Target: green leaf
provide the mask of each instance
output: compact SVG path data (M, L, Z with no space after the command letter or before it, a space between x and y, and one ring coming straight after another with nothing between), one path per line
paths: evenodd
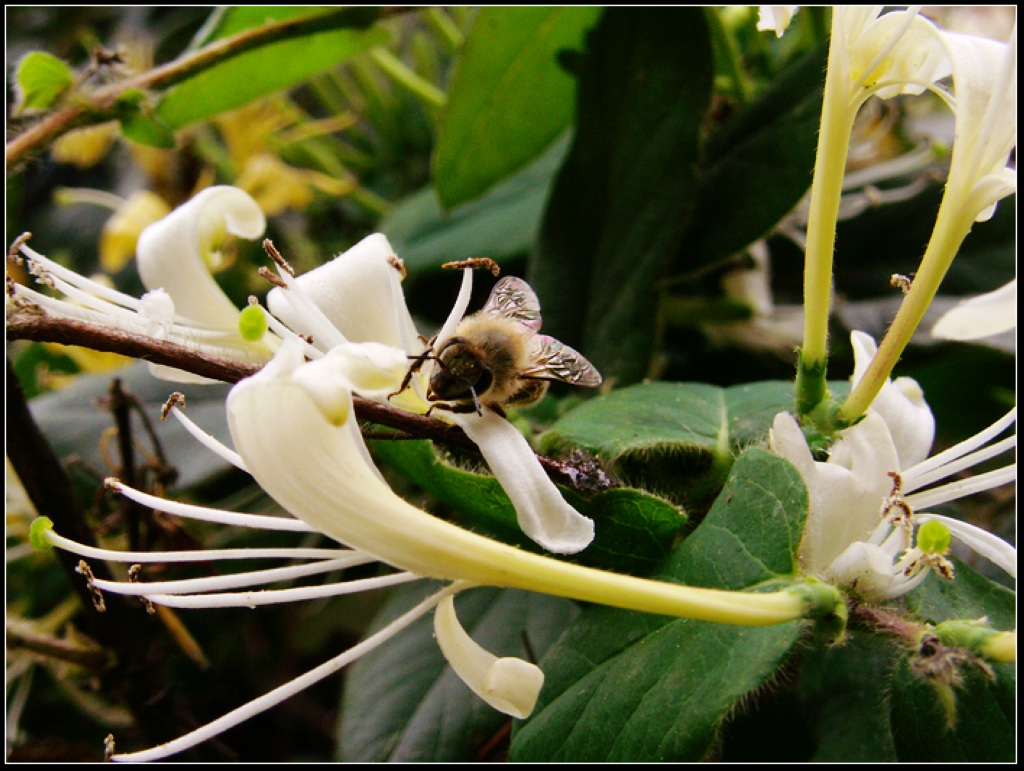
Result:
M588 499L562 488L563 497L579 511L595 520L595 538L593 543L573 560L588 565L622 572L647 573L667 555L673 539L686 524L686 517L675 507L660 499L637 490L621 488L604 491ZM546 553L523 535L517 523L515 510L496 478L447 465L439 458L429 441L377 441L372 444L375 455L401 472L417 485L457 512L464 521L457 522L470 529L485 533L530 551Z
M955 703L955 721L952 728L947 728L947 711L935 687L914 671L905 656L899 663L892 679L891 704L892 729L899 761L906 762L1011 762L1016 759L1016 711L1015 664L997 664L993 666L995 681L991 680L980 668L970 663L962 664L960 670L964 682L951 690Z
M770 381L725 388L705 384L656 382L635 385L588 400L553 424L540 440L541 451L548 455L564 447L580 447L614 463L615 471L626 479L681 499L689 507L700 507L707 497L717 495L738 449L764 438L776 413L793 409L792 382Z
M433 189L427 188L410 196L395 206L379 225L402 260L412 278L420 273L438 270L443 263L484 255L499 262L525 255L534 244L553 178L566 153L568 142L564 138L527 166L498 184L482 197L451 212L443 212Z
M812 759L817 762L892 762L897 758L889 723L889 678L899 651L893 641L876 634L853 630L839 646L817 640L801 660L800 694L817 740L817 748Z
M579 48L584 34L595 22L602 9L598 7L486 7L480 10L464 43L452 79L445 108L441 115L433 162L433 180L440 203L446 210L473 199L538 156L569 128L573 113L574 81L557 65L556 58L562 50Z
M544 308L546 332L583 351L605 376L624 386L645 377L655 341L657 287L680 240L694 195L701 125L711 99L713 63L709 31L701 8L609 8L588 36L585 54L578 63L577 131L572 149L554 187L528 276Z
M426 616L392 640L358 660L348 672L340 719L338 759L345 762L460 761L476 757L490 738L498 734L509 718L486 705L451 671L433 639L432 616ZM542 655L579 613L574 602L515 590L483 588L461 593L455 601L459 620L476 642L495 655L528 658ZM375 631L439 587L435 583L399 587L382 607L370 631Z
M139 90L128 90L119 95L117 103L117 110L122 134L131 141L148 146L163 148L174 148L175 138L172 130L155 116L147 95Z
M168 89L157 109L157 115L165 124L174 129L238 108L257 98L291 87L333 67L352 56L388 42L388 33L384 28L354 29L365 25L369 18L366 13L353 13L351 8L307 13L310 18L309 32L247 50L225 60ZM304 16L282 22L302 21ZM232 25L231 32L240 31Z
M16 76L18 96L14 113L18 114L27 110L44 110L50 107L56 98L66 91L74 83L74 75L71 69L65 62L45 52L33 51L22 58L18 65Z
M268 23L280 22L327 12L331 8L322 6L240 6L236 7L225 6L217 7L190 43L189 50L196 50L211 43Z
M547 677L540 703L531 718L514 732L510 758L519 762L596 761L668 762L701 760L712 749L719 723L753 690L763 686L783 663L799 639L804 625L799 622L756 628L731 626L596 607L586 609L541 663ZM702 524L679 546L658 576L692 585L737 590L784 578L796 568L796 548L807 513L807 490L792 466L756 448L738 458L726 488Z
M810 187L820 118L827 46L809 54L731 120L710 142L700 170L696 204L674 266L677 270L690 272L719 263L765 235L794 208Z

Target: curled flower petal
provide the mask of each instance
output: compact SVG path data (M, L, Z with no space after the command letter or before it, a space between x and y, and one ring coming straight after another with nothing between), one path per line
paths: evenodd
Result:
M491 469L515 507L519 524L524 533L551 552L569 554L581 551L594 539L594 522L570 506L544 471L527 441L515 427L504 418L489 410L484 410L483 414L452 415L453 419L477 445Z
M454 606L454 597L448 595L437 607L434 618L434 630L439 647L456 673L480 698L499 711L517 718L526 718L532 713L544 681L544 673L535 665L515 657L498 657L485 650L468 635L458 620Z
M1009 43L944 31L941 40L952 62L955 99L955 137L947 187L958 195L970 200L969 214L972 219L988 219L999 199L1015 191L1015 174L1010 177L1003 174L1016 141L1016 32L1015 27ZM992 184L989 180L993 174L998 182ZM975 190L979 186L985 187L985 191Z
M149 290L162 288L172 297L178 314L200 324L216 329L232 330L236 328L239 311L219 287L210 273L209 267L224 236L228 233L247 239L257 238L264 232L266 224L263 213L252 198L236 187L216 186L204 190L169 215L145 229L139 239L137 260L140 277Z
M938 338L962 341L975 340L1004 332L1016 327L1017 315L1016 278L994 291L980 295L963 301L941 317L932 329L932 335Z
M758 31L774 31L779 38L788 29L793 17L799 11L799 6L759 6L757 27Z
M908 468L926 458L934 441L935 425L934 417L924 398L924 394L917 382L907 376L885 384L872 403L872 410L878 413L886 423L898 456L898 464L888 469ZM854 386L861 380L878 348L870 335L860 331L852 331L851 338L855 360L855 369L852 380Z

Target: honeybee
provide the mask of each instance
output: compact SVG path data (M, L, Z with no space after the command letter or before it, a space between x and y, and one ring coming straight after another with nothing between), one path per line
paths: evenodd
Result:
M427 351L413 362L399 392L406 388L413 374L428 360L434 361L426 398L435 403L430 409L443 409L458 413L481 412L484 406L504 416L503 406L527 406L540 400L546 392L550 381L555 381L586 387L598 387L603 379L593 365L577 351L550 336L538 334L541 324L539 301L533 289L522 279L510 276L502 279L496 284L482 310L463 319L450 337L442 341L432 340Z

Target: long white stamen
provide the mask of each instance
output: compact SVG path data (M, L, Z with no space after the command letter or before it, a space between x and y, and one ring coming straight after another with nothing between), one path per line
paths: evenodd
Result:
M288 341L296 341L302 345L304 354L306 358L312 359L321 358L325 353L311 345L302 337L283 323L275 316L271 312L266 312L265 317L268 323L269 329L276 334L283 340Z
M48 279L53 288L58 290L74 303L99 313L111 313L115 310L126 310L120 306L111 307L112 303L105 298L101 298L89 292L85 291L54 275L48 275Z
M1011 545L998 536L983 529L949 517L928 513L924 513L918 516L918 521L923 522L933 519L943 523L957 539L977 553L1000 567L1011 576L1016 578L1016 549Z
M83 545L49 530L45 536L55 547L79 556L113 562L144 563L175 563L246 559L333 559L347 556L351 557L350 567L376 561L373 557L353 550L343 549L290 547L264 548L242 548L211 550L153 551L121 551Z
M923 510L939 504L958 499L975 493L984 491L1016 480L1016 462L1006 467L974 476L970 478L918 493L905 496L905 500L916 510Z
M130 487L115 479L107 479L107 486L117 491L134 501L150 508L185 518L251 528L297 532L317 532L310 526L298 519L265 515L245 514L173 501L147 494Z
M25 245L21 245L20 250L30 261L37 263L40 267L53 276L80 288L100 298L117 305L137 311L142 305L137 298L122 293L112 288L90 279L60 265Z
M340 582L308 587L298 587L234 593L218 593L198 595L146 594L145 598L156 604L185 609L196 609L230 607L246 607L253 608L258 606L327 598L364 592L424 579L415 573L402 572L379 577Z
M903 486L904 492L908 493L926 486L932 483L1003 453L1016 446L1016 434L992 445L965 456L924 474L916 473L912 475L910 484L907 483L906 475L903 478Z
M51 297L26 286L18 285L16 291L17 297L26 299L34 304L55 315L80 321L124 328L129 331L142 328L141 316L135 312L110 304L100 311L89 309L62 299Z
M283 567L241 572L233 574L200 578L149 582L124 582L101 579L93 579L92 583L96 588L113 593L134 596L153 594L169 594L203 592L265 584L339 570L349 566L349 557Z
M902 472L904 486L911 484L917 476L950 462L986 444L1000 434L1016 421L1016 406L1004 416L987 428L977 434L950 448L921 462L913 467Z
M174 416L188 432L200 443L212 452L242 471L248 471L241 457L236 452L202 429L179 408L175 406L170 410Z
M473 269L464 269L460 289L453 307L449 315L437 336L437 340L445 340L453 335L456 328L463 318L471 300L473 280Z
M329 676L399 633L438 604L444 598L463 587L453 583L429 597L376 633L347 651L299 677L238 708L218 719L175 740L144 751L113 755L110 760L121 762L143 762L161 759L175 754L197 745L263 712Z

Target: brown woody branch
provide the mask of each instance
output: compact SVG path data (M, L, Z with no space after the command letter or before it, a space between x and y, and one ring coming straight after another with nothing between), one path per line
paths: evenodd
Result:
M262 366L212 357L182 346L165 341L133 335L114 328L52 317L31 308L15 308L8 311L6 332L8 341L25 340L83 346L92 350L115 353L157 364L173 367L204 377L228 383L235 383L257 372ZM353 396L356 415L359 420L393 429L408 437L427 439L452 447L476 451L476 446L460 428L431 417L415 414L380 403ZM584 492L591 489L594 483L572 463L539 456L539 461L554 481Z

